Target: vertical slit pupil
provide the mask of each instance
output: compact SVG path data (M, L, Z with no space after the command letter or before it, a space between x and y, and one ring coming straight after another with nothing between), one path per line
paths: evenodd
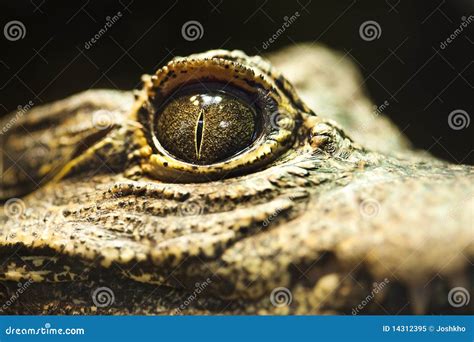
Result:
M196 128L196 132L195 136L196 142L196 155L199 160L200 158L201 148L203 136L204 116L203 110L201 110L197 123Z
M157 103L159 111L155 112L155 127L156 149L160 152L166 152L184 162L199 165L210 165L223 161L244 151L253 143L260 128L261 115L253 105L248 103L248 99L239 93L235 95L229 92L205 89L185 88L182 94L178 93L161 105Z

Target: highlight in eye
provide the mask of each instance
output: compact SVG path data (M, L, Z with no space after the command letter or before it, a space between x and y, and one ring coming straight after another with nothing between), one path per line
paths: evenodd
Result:
M222 90L195 89L191 88L181 92L166 103L162 112L156 114L157 119L156 126L157 137L161 145L174 156L186 162L201 165L212 164L216 162L225 160L246 149L253 141L256 136L257 124L257 114L254 109L242 99Z

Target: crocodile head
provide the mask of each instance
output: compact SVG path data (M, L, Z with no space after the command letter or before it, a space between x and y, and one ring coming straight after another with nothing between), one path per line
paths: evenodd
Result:
M13 114L3 120L0 196L4 202L0 230L0 277L8 292L15 291L16 283L29 284L25 294L2 310L7 312L50 313L109 313L197 313L302 314L372 312L445 312L450 308L448 294L452 287L468 288L474 250L472 234L472 190L472 167L447 164L412 149L396 129L376 112L358 87L359 79L353 68L322 47L298 46L269 57L293 83L261 57L250 57L239 51L215 50L182 58L178 56L154 74L143 76L144 88L136 93L94 89L45 106L34 108L24 115Z

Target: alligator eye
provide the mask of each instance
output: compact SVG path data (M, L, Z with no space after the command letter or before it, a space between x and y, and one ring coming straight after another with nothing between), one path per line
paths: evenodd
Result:
M243 151L252 143L256 136L257 122L257 115L254 108L239 97L222 90L209 90L202 87L190 87L181 91L167 102L161 112L156 114L156 130L159 143L170 153L185 162L202 165L211 164L225 160Z
M133 145L137 152L130 155L138 156L142 171L153 178L171 182L201 182L245 174L269 165L291 148L296 141L296 132L299 128L301 114L310 112L296 95L291 85L264 60L259 57L249 57L238 51L217 50L182 58L175 58L153 75L144 77L144 87L137 99L131 119L138 122L143 129L134 130Z

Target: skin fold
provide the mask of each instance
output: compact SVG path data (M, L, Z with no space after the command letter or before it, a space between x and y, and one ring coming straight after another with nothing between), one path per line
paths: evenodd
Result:
M15 113L3 120L1 128L13 120L14 126L1 136L2 152L0 196L4 203L0 218L0 311L5 314L376 314L467 313L469 306L454 307L449 300L450 289L460 287L472 291L473 259L473 167L442 162L424 152L414 150L401 132L378 111L361 88L362 79L352 64L324 46L300 45L290 47L263 58L219 50L179 59L149 78L144 76L144 88L136 93L114 90L90 90L47 105L36 107L14 121ZM267 90L290 125L267 130L273 149L258 145L219 167L194 168L177 161L153 145L153 112L149 108L152 97L158 97L180 79L166 78L171 70L190 70L190 64L205 75L241 82L250 92L259 87ZM220 57L223 64L211 64Z

